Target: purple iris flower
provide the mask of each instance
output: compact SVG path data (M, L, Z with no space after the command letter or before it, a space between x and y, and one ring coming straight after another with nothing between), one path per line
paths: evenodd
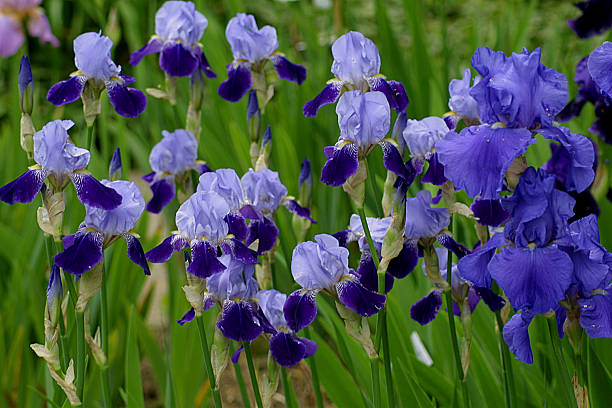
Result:
M207 278L224 270L226 266L218 260L218 250L220 249L227 254L232 253L237 260L247 264L253 264L257 262L255 254L236 239L230 235L226 216L230 213L230 207L224 198L215 192L197 192L182 204L176 214L176 223L178 231L166 239L159 245L145 254L150 262L160 263L168 261L174 252L190 247L192 260L186 271L201 278Z
M592 79L603 95L609 98L612 97L612 75L609 73L612 66L612 43L606 40L602 45L598 47L589 55L587 64L589 73L590 73Z
M0 0L0 37L2 40L0 43L0 57L8 57L16 53L25 40L24 29L23 31L22 20L28 19L27 29L32 36L38 37L41 43L49 42L54 47L59 46L59 42L51 31L49 23L43 9L39 7L42 0Z
M134 82L134 78L121 74L121 67L116 65L113 61L110 52L114 42L108 37L104 36L100 33L89 32L79 35L74 41L75 63L77 70L68 80L62 81L52 86L47 95L47 100L56 106L59 106L76 101L82 94L85 86L89 86L98 91L106 88L111 104L119 115L126 117L138 117L144 110L147 103L144 93L137 89L126 87Z
M324 89L311 101L305 104L303 108L304 115L308 117L315 116L320 107L337 101L343 90L379 91L383 93L387 99L389 106L399 112L403 112L409 103L403 84L397 81L388 81L380 72L380 56L376 45L369 39L359 32L351 31L338 38L332 46L332 54L334 58L331 71L336 77L328 81Z
M79 200L87 205L108 210L112 210L121 204L122 200L120 195L112 189L100 183L85 168L89 164L90 154L88 150L77 147L69 141L67 130L75 124L71 121L56 120L46 124L43 128L34 135L34 159L37 164L29 167L27 171L15 180L0 188L0 200L10 204L17 202L27 203L32 202L42 187L45 180L49 181L56 193L62 191L70 181L74 184Z
M350 91L343 94L336 107L340 132L340 136L337 143L333 146L324 147L324 152L327 159L321 173L321 181L331 186L339 186L345 183L351 176L357 172L360 165L360 159L365 158L378 143L383 148L383 162L386 168L403 178L408 178L406 166L404 164L396 142L390 138L385 138L390 128L390 109L385 95L381 92L372 92Z
M362 316L370 316L376 314L384 305L386 297L364 286L355 273L348 265L349 251L340 245L337 239L330 235L324 234L315 235L315 242L311 241L299 243L295 248L292 256L291 269L294 280L303 288L292 293L288 298L284 308L285 318L290 329L296 332L312 323L317 314L316 299L318 292L322 290L332 296L336 296L349 309Z
M143 249L137 235L132 230L144 210L145 202L139 189L135 183L123 180L114 181L102 180L103 185L116 191L122 198L121 204L116 208L109 210L98 208L85 204L86 217L76 233L63 238L64 251L56 255L54 259L55 263L66 271L76 275L81 275L90 270L103 260L103 249L120 237L126 240L128 258L143 269L146 275L150 273Z
M218 90L220 96L231 102L238 102L252 87L252 72L260 72L268 60L272 63L280 79L286 80L302 84L306 78L306 69L302 65L294 64L284 57L282 53L277 52L278 44L276 29L267 25L259 29L253 15L239 13L229 21L226 30L226 37L231 47L234 59L227 67L228 79L221 84Z
M421 163L426 159L429 164L428 169L422 179L423 182L429 182L435 185L443 185L446 181L443 165L439 162L437 153L435 151L435 146L437 142L444 139L450 130L445 120L434 116L418 120L407 119L405 128L401 134L413 158Z
M463 120L466 124L471 125L480 123L479 109L478 102L474 99L470 93L473 87L478 84L481 79L477 74L474 78L472 83L471 70L466 67L462 79L452 79L448 88L450 97L448 105L452 112L451 115Z
M310 209L300 206L293 196L288 196L288 190L282 183L277 172L264 168L258 171L251 169L243 175L240 181L244 192L247 206L242 208L242 212L248 216L254 210L263 215L259 217L249 216L252 220L249 225L246 240L247 246L259 238L258 252L261 253L272 249L277 240L278 230L273 219L274 214L280 206L284 206L291 212L314 223L317 222L310 217Z
M553 117L564 108L568 95L567 79L561 74L540 64L540 49L530 53L526 50L519 54L514 53L510 58L502 52L496 52L484 47L477 49L472 59L472 65L483 78L472 87L469 93L478 104L480 120L485 124L465 128L459 133L450 133L447 137L436 144L436 150L439 161L444 167L444 174L458 188L466 190L468 196L486 199L497 199L504 186L505 173L516 157L524 153L529 145L535 142L532 132L553 127Z
M603 33L612 27L612 5L610 0L588 0L573 4L583 13L578 18L566 20L569 26L580 38L585 39Z
M182 182L190 170L194 169L201 173L210 169L197 159L198 143L194 135L187 130L179 129L172 132L162 131L162 140L153 147L149 157L149 162L153 171L142 178L150 184L153 196L147 205L146 210L153 213L159 213L168 204L172 201L176 194L176 183Z
M264 315L274 330L269 341L270 351L275 360L282 366L293 366L299 363L303 359L308 358L316 352L317 344L312 340L302 337L297 336L295 332L290 328L285 317L284 307L288 296L273 289L259 291L257 294L259 305Z
M212 70L203 51L202 45L199 41L208 25L206 17L195 9L194 3L189 1L166 1L157 12L155 18L155 34L146 45L131 54L130 65L137 65L144 56L154 53L160 53L159 62L161 68L170 76L179 77L191 75L197 69L202 70L208 78L215 78L216 74Z

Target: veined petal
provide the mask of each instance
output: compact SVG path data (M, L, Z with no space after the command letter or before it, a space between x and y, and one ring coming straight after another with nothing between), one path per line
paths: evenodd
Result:
M369 290L353 277L350 275L336 284L337 293L340 300L346 307L358 314L366 317L376 314L384 305L386 300L385 296L373 291Z
M356 173L359 167L358 150L354 144L349 143L340 148L333 147L333 154L327 161L323 167L321 173L321 181L331 186L340 186L346 182L350 176Z
M251 66L247 63L243 63L233 64L233 63L228 66L228 79L219 85L218 94L224 99L231 102L237 102L244 96L251 87L252 82L251 75Z
M87 172L78 171L71 174L71 179L75 187L78 199L83 203L94 207L106 210L111 210L116 208L122 203L122 199L121 195L111 188L104 185Z
M188 244L186 240L176 235L171 235L156 247L146 253L145 256L148 261L155 263L162 263L168 261L172 256L175 251L180 251L188 246Z
M491 275L488 268L489 263L494 255L496 250L500 247L506 244L503 233L494 234L489 241L478 250L460 259L457 265L460 276L464 279L471 282L476 286L481 287L490 288L491 284Z
M46 177L46 171L36 169L34 170L29 170L13 181L0 188L0 200L9 204L13 204L16 202L27 203L32 202L42 187L43 184Z
M499 199L485 200L487 199L476 199L470 207L479 224L496 227L501 225L509 219L510 215L502 206Z
M186 323L188 323L192 322L195 317L195 310L192 308L186 312L180 320L177 320L177 323L182 326Z
M199 49L199 47L196 51L196 55L200 56L199 57L199 69L202 70L207 78L212 79L217 77L216 73L213 71L203 51L203 50Z
M580 324L591 338L602 337L612 338L612 285L608 285L605 289L599 291L589 298L578 299L578 301L581 307Z
M174 176L168 176L157 179L150 184L150 187L153 193L153 198L146 204L146 210L152 213L160 213L164 207L170 203L174 199L176 192L176 188L174 182Z
M329 104L335 103L340 96L344 82L339 80L330 80L321 92L312 100L306 103L303 108L303 112L304 116L309 117L315 117L320 107Z
M142 58L147 55L160 52L162 50L163 42L160 38L152 38L147 44L140 49L131 53L130 57L129 64L134 65L138 65Z
M532 314L522 313L514 315L506 324L503 329L503 337L509 348L515 355L517 359L527 364L533 364L533 357L530 342L528 328L533 318Z
M274 246L277 240L279 232L278 228L275 223L266 217L262 217L262 220L253 220L249 223L246 239L246 245L251 245L255 240L259 240L257 252L260 254L271 250Z
M226 269L226 266L218 260L216 248L215 248L208 242L204 241L200 241L191 245L192 261L187 268L187 272L204 279L209 277Z
M359 265L355 273L355 275L364 287L372 291L377 292L379 288L378 285L378 277L374 262L370 252L367 250L362 253ZM394 277L388 272L385 273L385 293L388 293L392 289L394 282Z
M70 78L70 79L56 83L49 90L47 96L47 100L56 106L59 106L76 101L80 97L85 85L86 81L84 77L78 75Z
M279 54L273 54L270 58L279 77L284 80L295 82L300 85L305 81L307 73L305 67L301 65L292 63L288 59L283 56Z
M429 166L427 170L422 179L422 182L428 182L434 185L442 186L447 180L444 174L444 166L440 162L438 158L438 154L434 153L428 160Z
M93 232L81 233L75 235L72 244L54 257L55 264L59 266L67 272L77 275L81 275L90 270L100 262L103 258L102 245L103 247L103 239L102 234Z
M151 275L150 271L144 251L140 242L134 235L128 233L128 234L123 235L127 245L127 254L130 260L143 269L145 275Z
M301 289L294 292L288 296L283 307L283 313L286 321L290 329L297 332L310 325L314 320L317 314L316 298L318 291L314 290L305 290Z
M404 164L401 153L393 142L384 139L380 144L383 151L383 163L386 169L392 172L405 180L405 182L409 185L413 182L417 175L413 166Z
M571 283L573 266L572 261L566 253L554 247L537 248L533 249L528 248L506 247L492 258L488 266L491 275L504 291L515 310L528 309L537 314L542 314L548 312L565 296L565 292Z
M367 79L371 91L378 91L383 93L387 99L390 107L399 113L404 111L408 105L409 101L402 83L397 81L387 81L383 76L377 75Z
M229 234L233 234L238 241L242 241L246 238L247 234L247 227L246 220L240 213L230 212L225 218L228 225L229 230Z
M182 77L190 75L198 66L199 61L191 50L187 49L184 45L174 42L169 42L164 45L161 51L159 62L161 67L168 75L176 77Z
M410 313L411 318L420 324L425 325L434 320L442 305L442 300L441 291L437 289L432 291L425 297L421 299L411 306Z
M226 300L223 305L222 315L220 320L217 322L217 326L221 331L225 337L237 341L251 341L258 337L264 331L255 315L255 306L245 301L238 301Z
M313 219L311 218L310 213L310 208L300 206L296 200L292 199L285 199L282 203L289 211L303 218L307 219L314 224L318 223Z
M499 296L487 288L481 287L474 287L476 293L485 303L491 310L491 311L496 312L502 309L506 302L501 296Z
M228 241L222 243L222 247L226 253L231 253L233 257L244 264L249 265L257 264L258 262L257 257L258 253L250 249L241 242L234 238L233 238Z
M133 118L138 116L145 110L147 103L147 99L143 92L137 89L128 87L115 81L109 81L106 86L107 92L111 103L116 112L123 117Z
M417 245L413 242L409 241L405 241L402 249L397 257L391 260L387 269L387 270L393 277L401 279L408 275L415 268L418 263L419 258Z
M306 347L295 334L279 331L270 338L270 351L275 360L282 366L289 367L296 365L304 358L306 351Z

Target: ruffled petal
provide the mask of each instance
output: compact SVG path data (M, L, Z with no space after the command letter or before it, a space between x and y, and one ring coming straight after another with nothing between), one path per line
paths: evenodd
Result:
M347 181L349 177L356 173L359 167L358 150L354 144L349 143L340 148L333 147L333 152L331 157L329 157L322 169L321 174L321 181L331 186L341 186Z
M160 213L164 207L170 203L174 199L176 192L176 188L174 182L174 176L168 176L157 179L150 184L153 196L146 206L146 211L153 213Z
M590 338L603 337L612 338L612 285L608 285L604 290L600 290L595 294L589 298L578 299L578 303L581 305L580 323Z
M384 305L387 298L383 295L368 289L360 283L352 276L348 276L336 284L337 293L340 300L347 308L362 316L366 317L376 314Z
M251 75L251 69L250 64L245 63L233 64L233 63L228 66L228 79L219 85L218 94L224 99L231 102L237 102L244 96L251 87L252 82Z
M81 275L90 270L100 262L103 258L103 238L101 233L80 233L75 235L71 246L67 247L61 252L54 257L55 264L59 266L67 272L77 275Z
M112 81L107 84L107 92L112 106L118 114L124 117L133 118L139 116L145 109L147 105L147 100L145 94L141 91L137 89L128 87L117 82Z
M289 328L295 332L298 332L312 323L316 317L317 313L316 298L318 292L313 290L305 290L301 289L294 292L288 296L283 307L283 313L286 321Z
M258 337L264 331L256 317L255 308L253 304L243 301L239 301L225 300L223 307L221 319L217 322L217 326L225 337L237 341L251 341Z
M71 178L76 190L77 196L81 202L90 206L107 210L111 210L117 208L122 202L122 196L112 188L105 186L87 172L79 171L71 174Z
M191 245L192 261L187 268L187 272L204 279L209 277L226 269L226 266L217 259L217 250L208 242L204 241L200 241Z
M476 286L490 288L491 284L491 275L488 268L489 263L498 248L506 244L506 242L502 233L499 233L492 236L490 240L478 250L460 259L457 265L460 276L464 279L471 282Z
M526 308L537 314L544 314L553 308L563 298L571 282L573 265L568 255L559 249L552 247L538 248L532 249L528 248L506 247L492 258L488 266L491 275L503 290L515 310L520 310Z
M441 291L436 289L432 291L425 297L421 299L411 306L410 313L411 318L420 324L425 325L434 320L442 305L442 300Z
M190 75L199 65L199 59L194 55L192 51L179 43L170 42L172 43L166 43L161 50L159 62L162 69L169 75L175 77L182 77Z
M18 178L11 182L0 188L0 200L11 205L15 203L15 202L28 203L32 202L41 189L47 174L42 170L28 170Z
M279 77L284 80L295 82L299 85L305 81L307 74L306 68L304 66L297 64L291 62L283 56L279 54L273 54L270 58Z
M312 100L306 103L303 108L303 112L304 116L309 117L315 117L320 107L329 104L335 103L339 99L344 83L342 81L334 79L329 81L322 91Z
M150 271L144 251L140 242L136 237L130 234L125 234L124 236L127 246L127 254L130 260L143 269L145 275L151 275Z
M130 57L129 64L134 65L138 65L141 60L147 55L160 52L162 50L163 42L160 38L152 38L147 44L140 49L131 53Z
M270 338L270 351L275 360L282 366L289 367L296 365L305 357L306 349L305 344L294 334L280 331Z
M81 95L86 82L85 78L77 75L70 78L70 79L56 83L49 90L47 96L47 100L56 106L59 106L76 101Z
M246 245L251 245L255 240L259 240L257 251L260 254L271 250L274 246L277 240L279 233L278 228L275 223L266 217L262 217L262 220L253 220L249 223L246 240Z
M383 76L377 75L379 76L374 76L367 79L371 91L378 91L383 93L387 99L391 108L396 110L399 113L405 111L409 103L409 101L406 92L402 83L398 81L387 81Z
M533 364L533 357L530 342L528 328L533 318L531 314L524 313L520 313L512 316L512 317L505 325L503 329L503 337L511 352L514 353L517 359L527 364Z

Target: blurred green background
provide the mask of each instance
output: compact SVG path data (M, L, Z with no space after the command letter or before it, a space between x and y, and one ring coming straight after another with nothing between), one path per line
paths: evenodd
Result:
M361 31L380 47L383 74L404 83L409 97L408 117L418 119L447 112L448 80L461 77L474 50L481 45L508 52L542 47L543 64L568 75L571 96L577 91L573 79L575 64L610 35L580 41L565 22L579 13L570 1L402 0L230 1L195 1L197 9L208 18L209 24L201 43L218 79L206 80L199 156L213 168L233 167L240 175L250 167L245 113L247 97L234 105L218 97L217 88L226 77L225 66L233 59L224 35L226 22L238 12L254 13L260 27L268 23L277 28L281 51L292 61L306 66L309 75L303 85L280 81L262 121L272 127L273 143L271 168L277 171L291 194L296 194L300 164L307 156L312 161L314 177L312 214L318 221L309 234L344 230L354 209L343 191L318 182L324 159L322 147L333 144L339 135L333 106L323 107L316 118L304 118L302 104L314 97L331 77L331 43L347 30ZM106 252L110 298L110 368L115 406L200 406L211 402L195 326L173 323L189 308L180 289L184 281L184 266L178 256L164 266L153 268L153 276L148 278L125 257L125 244L119 242ZM136 68L128 65L129 53L143 46L154 32L154 15L162 1L81 1L43 0L43 5L61 47L42 46L31 37L16 55L0 60L0 181L3 185L17 177L30 164L19 146L19 104L16 78L22 53L30 56L35 84L34 123L37 129L54 118L71 119L77 123L70 133L75 144L83 146L87 135L80 101L57 109L44 99L50 86L74 71L72 40L82 32L100 30L114 40L113 58L126 74L138 78L134 86L142 90L163 85L164 78L155 56L147 56ZM44 363L28 348L30 343L43 342L43 315L48 272L43 236L36 223L37 201L30 205L0 206L0 405L12 407L44 406L43 393L53 398L54 388ZM419 270L397 284L390 297L390 332L394 378L402 406L452 406L456 404L455 375L445 313L425 328L409 319L409 306L427 293L429 286ZM97 178L106 178L109 159L117 145L122 149L125 177L136 181L150 170L147 156L163 131L184 127L188 98L188 79L180 79L176 106L149 96L147 110L135 120L119 117L103 95L103 112L96 122L96 143L89 168ZM368 360L358 344L348 337L332 303L320 296L320 314L311 331L320 346L315 358L327 403L342 407L368 406L370 383ZM500 406L503 400L498 339L493 314L482 305L474 311L474 341L468 385L474 406ZM564 406L544 319L538 316L531 328L535 362L531 367L513 360L519 406ZM612 384L612 346L603 339L591 340L592 406L605 406ZM287 264L296 240L289 213L280 210L276 218L281 232L274 270L285 293L294 289ZM147 251L174 229L173 214L178 206L175 202L164 210L165 217L145 214L137 225ZM314 405L308 365L304 362L288 371L302 407ZM611 248L612 211L605 197L608 182L605 171L597 197L602 209L600 227L603 243ZM90 357L84 406L101 406L101 389L98 368ZM64 233L74 232L85 213L69 188ZM241 406L232 368L228 367L220 388L226 406ZM414 331L420 336L434 362L429 368L416 359L410 336ZM594 116L590 104L569 127L586 135ZM540 165L549 156L548 144L540 143L528 151L529 164ZM262 340L253 346L261 369L265 368L266 344ZM470 247L476 240L472 227L461 227L457 234ZM90 302L90 330L97 328L99 298ZM386 174L380 160L373 166L380 192ZM599 162L607 167L608 148L603 148ZM370 193L368 214L376 214ZM211 328L217 311L207 313ZM151 197L147 185L142 183L145 199Z

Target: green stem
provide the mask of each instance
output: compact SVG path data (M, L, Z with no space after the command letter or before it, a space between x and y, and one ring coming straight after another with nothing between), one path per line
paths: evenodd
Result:
M557 364L561 369L559 374L561 378L562 386L567 399L568 407L574 408L578 407L574 393L574 389L570 379L570 374L566 362L558 333L556 322L556 318L554 317L547 318L549 333L551 339L553 350Z
M316 404L317 408L324 408L323 400L321 391L319 381L318 373L314 356L312 356L306 360L310 366L312 376L312 380L315 396ZM310 331L309 327L306 327L304 333L307 338L311 338Z
M77 394L80 400L83 402L84 389L85 373L85 357L86 353L85 348L84 323L84 311L79 311L81 312L76 312L77 348L76 377Z
M112 403L110 387L110 374L108 369L109 359L108 336L109 336L108 313L108 305L107 284L108 276L103 258L102 272L101 293L101 342L102 350L107 359L106 366L100 370L103 394L104 404L105 407L111 407Z
M250 348L250 344L247 340L243 342L244 349L249 371L250 376L253 390L258 408L263 408L263 404L259 389L258 383L256 375L255 368L253 363L251 350Z
M91 124L93 125L87 127L87 147L90 152L91 152L92 147L94 138L94 124Z
M249 398L239 364L233 364L235 374L239 388L244 408L249 408L250 406ZM232 342L230 342L230 352L232 356L235 351Z
M62 300L60 299L59 315L59 319L60 332L58 340L58 344L60 356L60 364L62 371L66 370L68 362L68 358L64 341L66 331L64 323L62 308L61 306ZM53 257L53 249L54 245L52 236L45 234L45 244L49 267L50 271L54 264Z
M205 330L204 321L204 317L203 315L196 318L199 333L201 342L201 346L205 362L205 366L209 380L210 386L213 396L215 407L220 408L222 407L222 404L219 390L216 384L215 378L211 362L210 354L210 350L207 339Z
M294 404L293 403L292 391L292 387L286 373L285 367L281 366L280 368L282 387L283 385L283 390L285 398L285 404L287 408L293 408Z
M503 323L500 311L495 312L498 329L499 327L498 333L499 331L498 342L500 351L502 366L502 375L504 386L505 407L510 408L514 405L512 399L513 394L511 390L509 378L509 371L508 367L510 363L508 359L507 351L507 347L503 338Z
M379 363L379 359L373 357L370 361L371 375L372 383L373 405L376 408L382 407L381 401L380 380Z

